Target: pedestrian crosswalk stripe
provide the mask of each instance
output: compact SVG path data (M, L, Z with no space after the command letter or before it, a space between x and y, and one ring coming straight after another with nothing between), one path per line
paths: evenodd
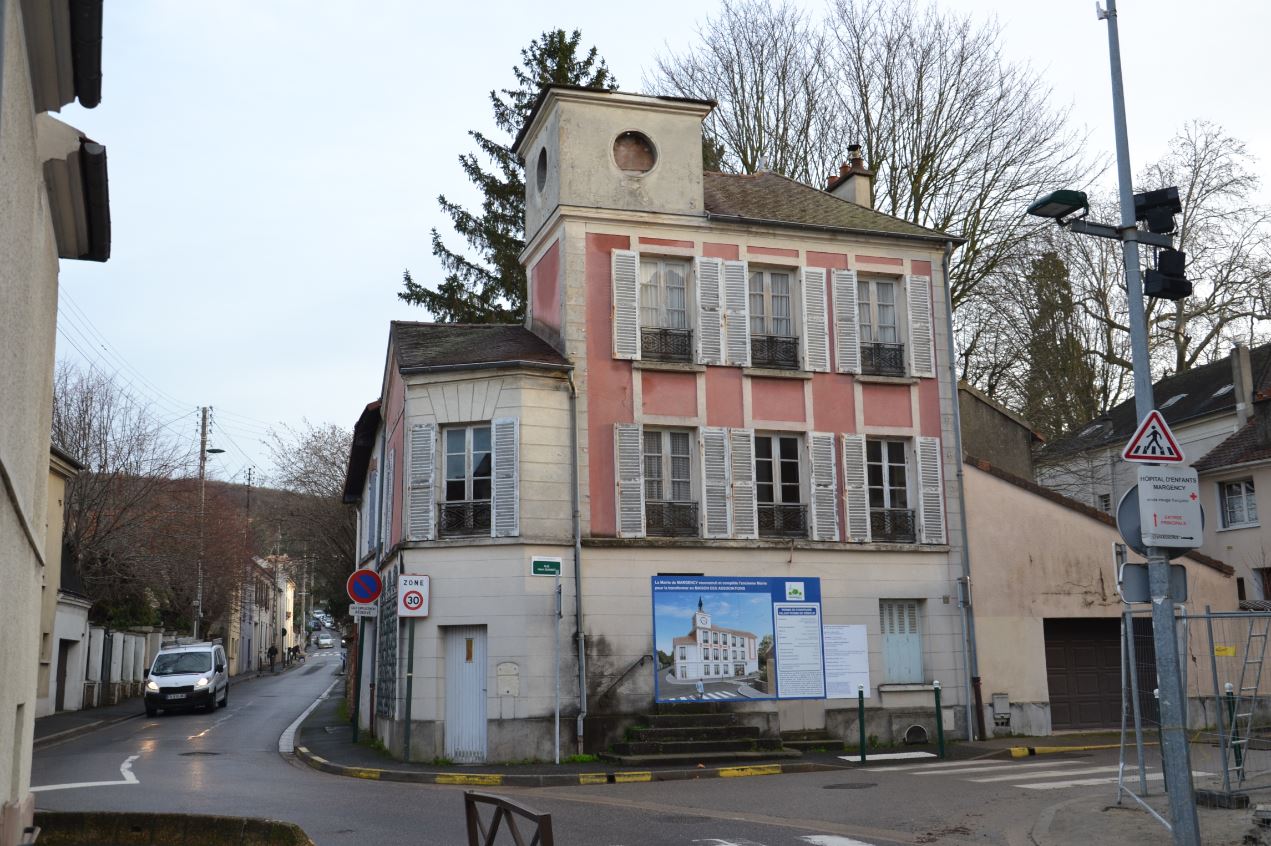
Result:
M976 783L986 783L1016 780L1027 780L1056 777L1063 777L1075 775L1086 775L1098 773L1117 772L1120 767L1114 766L1104 766L1073 769L1057 769L1045 770L1023 774L995 775L991 777L973 778L967 780Z
M995 766L985 766L991 764L1010 764L1006 761L978 762L974 765L959 768L925 772L916 772L915 775L938 775L961 774L970 774L1000 772L1005 771ZM1043 767L1054 767L1057 762L1044 762L1046 763L1017 764L1009 768L1013 771Z
M957 768L971 766L1005 765L1009 761L988 759L980 761L948 761L936 763L929 763L881 767L868 767L861 770L867 772L895 772L923 770L940 768L947 772L949 768Z

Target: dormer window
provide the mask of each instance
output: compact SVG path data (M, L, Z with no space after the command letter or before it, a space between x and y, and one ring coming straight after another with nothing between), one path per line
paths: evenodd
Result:
M651 170L656 162L656 154L652 142L644 134L634 131L628 131L621 134L615 139L613 147L614 161L623 172L630 175L638 175L646 173Z

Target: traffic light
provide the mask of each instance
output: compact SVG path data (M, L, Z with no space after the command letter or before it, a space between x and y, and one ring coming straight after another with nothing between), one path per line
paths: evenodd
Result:
M1175 229L1173 216L1181 211L1181 204L1177 187L1169 187L1134 195L1135 217L1136 221L1146 221L1150 232L1163 234L1172 233Z
M1185 278L1186 257L1184 252L1171 249L1163 249L1157 253L1157 268L1148 270L1145 275L1144 284L1144 295L1176 301L1191 295L1193 288L1191 282Z

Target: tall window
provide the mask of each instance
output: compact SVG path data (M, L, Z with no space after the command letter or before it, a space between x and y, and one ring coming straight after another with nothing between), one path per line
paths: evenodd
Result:
M867 439L866 444L867 477L872 537L878 540L902 542L916 542L916 529L913 511L910 507L905 441Z
M760 535L771 537L807 537L806 511L802 501L800 437L784 435L756 435L754 440L756 461L756 495Z
M750 302L750 318L752 335L770 335L784 337L793 337L795 333L792 300L792 273L784 271L755 271L750 274L749 290Z
M643 460L645 495L646 529L648 534L658 536L696 536L698 532L698 506L692 492L692 435L689 431L663 430L645 430L643 437Z
M869 374L901 376L905 374L904 348L898 327L896 295L897 285L896 281L877 279L860 279L858 283L858 315L862 361L862 372Z
M491 472L492 468L491 441L491 428L488 424L448 428L444 430L444 501L441 506L440 532L444 535L480 534L490 531Z
M658 360L690 361L692 353L688 311L688 263L681 261L654 259L642 259L641 264L640 304L641 352L643 357Z
M1220 483L1220 499L1224 527L1232 527L1256 524L1258 519L1253 479L1243 479Z

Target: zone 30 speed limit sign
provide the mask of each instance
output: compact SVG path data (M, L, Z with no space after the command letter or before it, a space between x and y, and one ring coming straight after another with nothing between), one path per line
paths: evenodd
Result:
M398 585L398 605L397 612L399 617L427 617L429 612L429 576L409 575L400 575Z

